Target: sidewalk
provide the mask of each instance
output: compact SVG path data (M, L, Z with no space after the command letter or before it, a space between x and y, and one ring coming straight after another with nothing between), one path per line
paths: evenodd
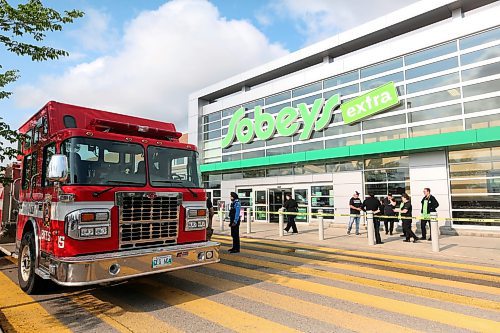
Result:
M469 236L456 236L440 235L440 252L432 252L432 246L430 241L420 241L416 243L405 243L399 232L394 232L392 236L385 235L385 231L381 230L381 236L384 244L368 246L367 233L364 226L360 226L361 235L347 235L343 228L324 228L324 241L319 240L318 225L298 224L299 234L284 233L284 237L279 237L279 227L277 223L265 223L251 222L252 234L246 234L247 227L245 222L240 227L240 237L245 238L252 238L283 241L289 243L299 243L318 246L370 252L387 253L407 256L474 263L500 267L500 238L492 238ZM214 223L214 235L230 235L230 229L226 222L222 233L218 223Z

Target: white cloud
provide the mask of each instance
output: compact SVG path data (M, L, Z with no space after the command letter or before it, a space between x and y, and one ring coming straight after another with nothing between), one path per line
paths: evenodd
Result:
M273 0L267 8L267 22L277 17L281 20L286 19L287 22L294 22L295 28L298 32L306 38L306 44L310 44L332 36L340 32L347 30L411 4L418 0L351 0L347 1L339 0ZM260 16L259 21L264 19Z
M72 67L60 76L42 77L36 84L20 86L13 96L18 107L37 109L49 100L54 100L161 120L174 122L182 130L186 130L188 97L191 92L286 54L286 50L278 44L271 44L263 34L247 21L226 19L221 17L216 7L204 0L174 0L163 5L156 10L143 12L126 26L123 37L119 41L120 48L111 55L105 56Z
M99 11L93 8L89 8L85 10L85 16L83 26L79 29L70 32L69 35L74 37L84 49L93 51L104 52L113 49L116 44L118 36L118 31L111 26L111 16L103 11Z

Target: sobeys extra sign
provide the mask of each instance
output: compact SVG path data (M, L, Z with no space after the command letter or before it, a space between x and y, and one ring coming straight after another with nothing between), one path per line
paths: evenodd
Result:
M269 140L277 133L281 136L294 136L302 126L302 131L299 136L299 140L308 140L314 131L321 131L328 127L332 120L334 110L340 105L341 110L344 124L351 124L395 106L399 104L399 97L393 81L389 82L365 94L341 104L339 94L333 95L327 100L320 98L316 99L310 108L304 103L298 104L296 108L289 106L283 108L276 115L265 113L260 105L254 108L254 119L245 118L245 111L243 107L237 110L230 121L227 134L222 141L222 149L231 146L236 139L241 143L248 143L253 141L255 137L261 140Z

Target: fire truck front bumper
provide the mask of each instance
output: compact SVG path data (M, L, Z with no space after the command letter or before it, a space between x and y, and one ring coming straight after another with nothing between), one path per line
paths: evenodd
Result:
M49 278L58 284L66 286L82 286L116 281L185 268L199 266L219 262L219 242L206 242L171 246L162 248L133 250L111 253L62 258L51 258L49 268Z

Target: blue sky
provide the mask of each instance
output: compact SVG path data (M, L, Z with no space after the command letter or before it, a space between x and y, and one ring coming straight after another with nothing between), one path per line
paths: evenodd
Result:
M60 11L67 9L81 9L87 14L60 32L48 34L45 44L70 51L70 56L59 60L38 63L0 50L0 63L4 69L19 68L21 78L6 88L15 93L9 100L0 100L0 116L15 129L49 99L173 122L182 130L186 130L188 95L193 91L264 63L415 2L414 0L353 0L349 1L331 0L167 0L47 0L43 3Z

